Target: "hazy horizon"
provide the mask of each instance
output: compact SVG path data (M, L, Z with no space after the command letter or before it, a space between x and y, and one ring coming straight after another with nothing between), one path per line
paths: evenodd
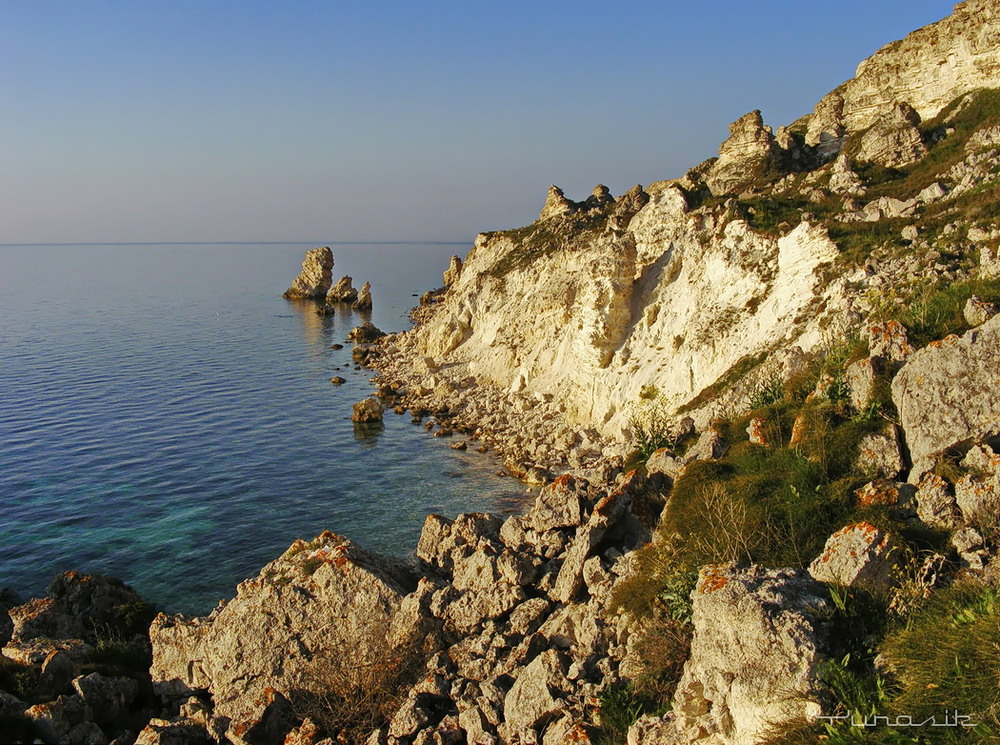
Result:
M471 242L476 233L528 224L537 216L549 184L559 184L570 198L583 199L598 182L619 194L632 186L674 177L716 153L731 121L758 107L772 126L787 124L810 111L821 96L852 76L858 63L882 46L950 13L953 3L927 0L840 3L835 9L782 1L760 6L731 2L694 4L634 3L625 8L602 3L477 6L389 3L363 7L304 1L287 8L261 2L143 4L44 0L0 6L0 96L6 115L0 125L1 244L264 242Z

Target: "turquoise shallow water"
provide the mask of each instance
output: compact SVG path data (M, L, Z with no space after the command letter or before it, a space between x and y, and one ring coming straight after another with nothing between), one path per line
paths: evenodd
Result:
M350 418L351 404L371 393L370 372L353 370L350 345L330 350L367 317L348 311L327 318L316 315L313 304L288 302L279 296L299 270L305 245L0 246L0 583L25 595L39 594L55 573L69 569L119 576L163 609L203 613L295 540L330 528L378 551L404 555L413 551L424 516L429 512L518 511L525 498L523 486L494 476L497 465L490 456L456 451L404 417L388 414L382 432L357 436ZM334 245L334 278L351 273L357 286L371 280L376 305L370 319L385 331L405 329L414 294L439 285L450 254L468 250L458 245ZM349 382L337 388L328 381L339 373Z

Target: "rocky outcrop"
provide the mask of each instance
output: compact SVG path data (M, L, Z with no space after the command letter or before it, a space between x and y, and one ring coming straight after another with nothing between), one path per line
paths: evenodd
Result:
M894 574L903 557L903 548L898 540L866 521L847 526L831 536L820 555L810 564L809 572L817 580L838 585L858 586L877 592L884 592L900 578Z
M353 286L353 281L352 277L345 275L332 286L330 288L326 295L326 302L329 303L341 302L346 303L352 303L358 299L358 292Z
M270 688L287 697L312 689L325 674L336 676L338 657L348 660L377 657L390 637L390 626L406 595L417 584L414 576L403 564L369 553L346 539L326 531L311 542L297 541L279 558L265 566L259 575L238 585L236 597L204 619L159 615L150 630L153 646L152 682L163 695L184 697L200 690L211 693L216 717L224 717L224 728L238 733L251 727L268 705L266 694Z
M946 449L954 447L966 448L974 441L984 441L1000 432L1000 318L995 317L960 337L953 336L931 344L910 356L892 383L892 397L897 408L912 462L911 479L916 479L932 467L934 457Z
M980 88L1000 88L1000 10L992 0L968 0L955 6L954 13L943 20L915 31L902 40L889 44L861 63L857 68L856 77L840 86L820 101L808 123L807 144L827 147L827 152L839 150L843 135L863 131L890 116L899 103L906 103L924 120L932 118L961 94Z
M570 214L576 210L577 204L565 197L563 190L553 184L547 192L545 204L540 212L538 219L540 221L544 221L554 217Z
M782 726L816 718L822 713L817 675L826 648L821 621L831 610L824 588L801 570L751 568L741 569L731 564L703 567L696 589L692 592L694 633L690 655L675 694L670 719L660 727L647 727L641 738L630 735L630 742L659 744L674 743L716 743L720 745L755 745Z
M920 159L928 152L919 129L920 117L912 107L904 103L891 106L888 110L872 127L861 134L858 149L855 155L856 159L895 168L906 166Z
M365 282L360 291L357 298L352 305L352 308L356 310L371 310L373 305L371 287L370 282Z
M764 125L760 110L756 110L742 117L729 126L730 136L720 147L719 156L708 172L705 182L715 195L741 191L756 182L776 165L779 149L771 128Z
M443 274L444 287L449 287L459 279L463 267L463 263L460 257L453 255L450 260L448 269Z
M332 268L334 264L333 254L329 246L310 250L306 252L301 271L283 296L289 299L324 299L332 283Z

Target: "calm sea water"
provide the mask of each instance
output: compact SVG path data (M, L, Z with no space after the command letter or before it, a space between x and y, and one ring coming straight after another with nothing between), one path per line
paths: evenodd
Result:
M316 315L314 304L288 302L279 296L299 270L306 245L185 245L0 247L0 583L26 596L40 593L55 573L71 569L119 576L163 609L204 613L296 539L331 529L377 551L404 555L413 551L424 516L430 512L517 511L526 496L520 484L495 478L497 464L488 456L454 450L405 417L388 414L381 433L357 435L350 419L351 405L372 392L368 371L352 369L350 343L340 350L330 349L367 317L348 311L329 318ZM334 245L334 279L344 274L372 282L375 307L370 319L385 331L405 329L414 294L439 285L450 254L467 250L459 245ZM336 374L348 379L340 388L328 382Z

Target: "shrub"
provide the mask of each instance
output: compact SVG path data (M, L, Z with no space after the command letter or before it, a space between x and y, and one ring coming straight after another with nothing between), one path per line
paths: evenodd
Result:
M373 624L362 637L329 646L313 659L300 688L291 698L297 717L309 717L338 741L363 742L371 731L386 724L422 671L425 657L420 638L415 635L398 643L390 643L384 636L384 630Z
M673 448L676 444L673 425L673 408L668 400L652 386L642 388L639 403L634 407L629 419L629 425L637 452L639 463L645 463L656 450L666 447Z

